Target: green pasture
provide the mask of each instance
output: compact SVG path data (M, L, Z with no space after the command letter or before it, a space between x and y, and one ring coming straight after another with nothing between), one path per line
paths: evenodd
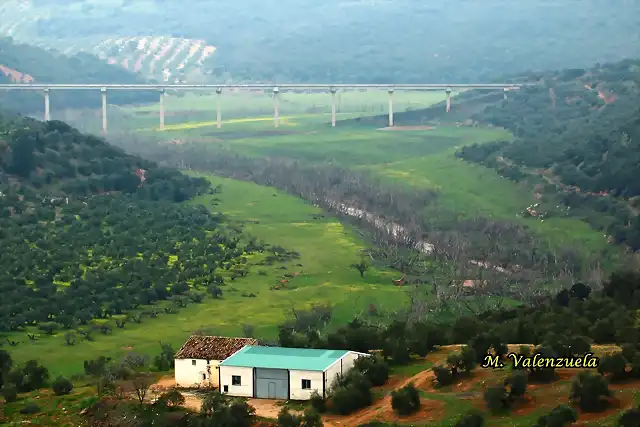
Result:
M201 134L202 150L206 153L206 144L219 144L245 155L260 157L275 156L302 159L313 162L331 161L347 166L369 171L381 179L402 184L413 188L438 190L441 196L437 205L430 207L426 213L435 224L444 224L454 218L484 217L515 222L529 227L534 233L558 246L569 244L575 245L586 253L600 249L606 245L606 240L602 233L592 229L588 224L575 217L553 217L543 220L518 215L536 201L532 187L505 179L490 169L455 158L455 151L461 146L498 140L508 140L513 137L506 131L496 128L443 126L428 130L382 130L369 127L353 125L341 126L340 122L336 128L318 129L311 131L272 133L245 131L230 131L207 143L207 134Z
M280 125L276 130L273 125L273 101L270 93L241 92L224 94L222 129L216 129L215 94L192 94L168 97L165 104L166 113L173 112L175 116L168 116L164 133L157 130L157 105L121 108L122 115L128 117L129 125L141 133L168 139L175 138L202 144L205 151L207 144L219 144L243 154L258 157L277 156L301 159L313 162L330 161L368 170L385 180L394 181L415 188L437 188L442 196L438 205L426 212L437 225L456 217L468 218L478 216L513 221L528 226L544 240L549 240L556 245L570 244L580 247L585 253L602 249L606 244L604 236L576 217L552 217L543 221L518 216L526 207L536 202L531 188L502 178L492 170L456 159L454 154L458 147L470 144L513 138L508 132L496 128L443 125L430 130L382 130L355 122L341 123L341 119L387 113L389 97L385 91L338 92L338 122L336 128L329 127L331 95L327 93L281 93L280 98ZM444 94L439 92L395 91L394 96L394 111L425 107L444 100ZM396 120L396 126L402 127L401 121Z
M219 98L223 117L255 116L272 114L274 102L271 91L237 91L225 90ZM332 97L329 92L295 92L281 89L278 98L279 107L281 114L315 114L331 112ZM386 112L388 107L388 95L386 90L340 90L335 93L337 112L364 112L377 113ZM182 112L186 111L201 112L215 111L219 97L214 93L188 92L190 93L167 92L165 99L165 111L167 116L171 116L172 112ZM396 90L393 95L394 111L423 108L446 99L445 91L412 91ZM144 106L124 108L133 114L143 114L147 112L159 113L159 103Z
M20 342L16 347L7 347L18 363L34 358L49 368L53 375L61 374L68 375L81 371L83 361L101 356L116 356L132 351L153 355L159 353L160 342L169 343L178 348L193 331L202 330L208 333L236 336L242 334L244 324L254 325L257 336L275 338L277 334L276 326L293 314L293 310L307 309L316 304L329 304L334 308L333 319L334 324L344 324L358 313L366 313L370 304L375 304L379 312L390 312L407 303L406 293L393 285L392 279L397 278L397 274L372 268L366 272L364 280L349 264L359 261L359 251L365 247L363 240L351 229L343 225L336 218L322 217L321 210L271 188L248 183L213 177L209 177L215 186L221 184L221 192L214 196L203 196L192 202L204 204L213 210L225 212L232 222L243 223L248 233L269 244L282 246L300 253L301 259L271 266L253 265L248 276L227 282L223 289L223 299L215 300L209 297L201 304L192 304L174 314L160 314L154 320L146 316L141 324L127 323L124 329L114 328L110 335L94 334L95 342L86 342L78 335L77 343L72 346L65 345L64 330L51 337L40 333L38 341L30 342L24 332L9 335L11 339ZM287 284L292 289L270 290L272 286L278 284L285 273L296 274ZM242 296L252 292L256 297Z

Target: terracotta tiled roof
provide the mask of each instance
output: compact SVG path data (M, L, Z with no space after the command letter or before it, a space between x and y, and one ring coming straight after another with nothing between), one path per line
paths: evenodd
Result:
M224 360L245 346L250 345L258 345L257 340L252 338L218 337L220 336L202 336L194 335L189 338L175 355L175 359L195 359L218 360Z

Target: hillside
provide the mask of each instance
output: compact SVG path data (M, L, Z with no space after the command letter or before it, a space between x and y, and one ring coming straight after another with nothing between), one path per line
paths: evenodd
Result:
M462 158L488 165L510 179L519 180L527 179L539 185L539 193L553 194L571 209L571 214L584 217L595 227L604 229L615 241L628 244L634 249L640 249L640 220L637 209L640 185L636 179L640 162L640 61L624 61L585 70L575 69L544 75L539 86L511 94L507 101L501 101L488 106L480 113L472 115L471 119L503 127L516 134L516 140L510 144L502 143L465 147L459 154ZM557 209L549 209L548 215L558 215Z
M0 38L0 83L145 83L144 79L115 65L109 65L89 53L78 53L72 56L67 56L53 50L47 50L27 44L18 43L9 38ZM51 92L51 108L100 108L100 96L98 92L75 91ZM0 94L0 104L15 111L26 112L36 112L45 110L42 94L27 92L2 92ZM156 94L140 92L115 92L108 97L111 104L123 104L156 100Z
M155 164L127 154L96 137L84 135L63 123L55 121L43 123L21 117L0 119L0 244L3 250L0 272L0 286L3 296L0 302L0 332L21 331L37 323L39 330L50 333L60 328L70 329L107 316L125 313L139 306L146 306L173 296L202 301L204 294L190 291L189 283L199 278L210 280L217 263L233 261L242 252L237 243L238 233L222 231L222 219L203 208L176 203L207 192L210 186L207 180L188 177L174 170L159 167ZM208 252L207 265L196 260Z
M0 32L22 41L63 50L94 52L113 62L158 78L165 68L172 79L199 79L212 73L217 81L230 79L260 81L268 80L366 82L462 82L492 80L502 75L533 69L555 69L563 67L579 67L637 56L640 22L640 4L632 1L621 2L614 8L599 0L568 0L563 2L530 0L515 2L503 0L459 0L430 4L417 0L334 0L323 2L288 0L279 2L277 8L257 0L212 3L202 0L175 2L164 0L73 0L62 2L51 0L8 0L0 8ZM205 61L201 59L215 50Z
M640 248L640 220L638 207L640 191L637 178L640 148L637 141L640 130L640 60L625 60L584 69L567 69L543 73L528 73L510 77L510 81L534 81L538 85L509 93L505 101L502 91L468 91L454 98L451 112L446 114L443 102L427 109L397 113L396 122L406 124L455 124L471 128L486 124L503 128L514 134L516 140L473 144L460 148L457 157L494 169L501 175L513 181L528 183L537 198L521 215L546 219L556 217L576 217L586 221L593 227L606 232L610 242L623 243L636 250ZM386 125L387 115L350 121L379 125Z

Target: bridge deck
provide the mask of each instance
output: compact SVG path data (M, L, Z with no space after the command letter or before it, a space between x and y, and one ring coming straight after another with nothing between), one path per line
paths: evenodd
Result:
M530 83L518 84L507 83L499 84L294 84L222 84L218 85L212 84L49 84L44 83L40 84L0 84L0 90L100 90L104 89L109 90L204 90L233 88L244 89L304 89L359 88L400 89L444 90L449 89L508 89L512 90L531 85Z

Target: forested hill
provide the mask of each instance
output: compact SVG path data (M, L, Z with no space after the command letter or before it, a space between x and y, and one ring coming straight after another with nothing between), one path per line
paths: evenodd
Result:
M37 200L41 197L85 198L92 195L114 192L135 195L140 198L155 200L183 201L207 189L207 181L188 177L173 169L161 168L156 164L128 154L97 137L82 134L65 123L57 121L43 122L21 117L0 117L0 189L6 197L19 196L27 201ZM6 202L4 208L10 208Z
M640 60L628 60L589 69L572 69L541 75L539 85L509 94L507 101L500 96L468 94L459 100L461 111L466 105L470 119L503 127L512 131L517 139L512 143L503 142L465 147L458 155L467 160L482 163L511 179L537 181L548 191L559 192L563 202L595 225L604 229L618 241L627 243L640 250L640 220L637 215L640 204L640 72ZM437 110L422 114L428 116ZM588 210L599 213L593 216Z
M211 278L218 262L234 260L245 250L237 246L237 234L222 230L222 216L211 214L206 208L177 202L211 190L208 180L187 177L175 170L162 168L155 164L127 154L98 138L82 134L62 122L53 121L42 123L29 119L0 119L0 284L0 332L23 330L29 326L51 333L60 328L70 329L66 337L75 337L74 329L81 325L90 325L76 331L88 340L97 326L89 323L94 319L126 313L133 308L164 300L170 297L202 301L205 294L190 290L189 282ZM102 324L102 332L107 333L110 328ZM118 320L120 328L125 322Z
M0 39L0 83L131 83L145 83L144 79L115 65L109 65L92 55L85 53L67 56L52 50L46 50L26 44L17 43L8 38ZM100 108L100 94L96 91L89 92L85 91L51 92L51 108ZM2 92L0 94L0 106L16 111L25 112L44 111L44 103L42 94L29 92ZM122 104L134 102L157 101L156 94L136 92L115 92L108 97L111 104Z
M213 1L205 0L64 0L5 0L0 7L0 33L11 34L19 40L63 49L92 51L106 45L113 47L109 53L121 63L136 51L141 66L157 57L156 69L190 63L187 45L196 39L217 49L202 65L202 70L216 79L290 81L433 83L474 82L497 79L502 75L533 69L537 70L587 66L592 63L614 61L639 55L640 3L636 1L607 2L603 0L449 0L445 1L403 0L278 0L277 4L260 0ZM181 41L175 38L183 38L185 48L175 50Z

